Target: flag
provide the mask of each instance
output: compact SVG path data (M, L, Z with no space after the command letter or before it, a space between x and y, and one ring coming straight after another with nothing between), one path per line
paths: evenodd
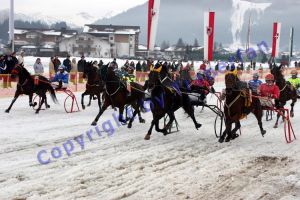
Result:
M239 61L243 63L243 61L241 49L238 49L236 53L236 56Z
M273 28L273 35L272 42L273 40L272 45L272 56L273 58L278 57L279 46L280 38L281 27L281 23L275 22L274 21Z
M263 54L268 54L269 50L269 48L266 42L264 41L263 41L258 44L257 45L257 46L261 52L265 53Z
M147 46L148 50L154 51L154 48L156 38L157 28L159 15L160 1L161 0L149 0L148 5L148 25Z
M204 59L210 61L214 60L213 59L213 55L214 37L214 24L215 12L205 12L204 15Z

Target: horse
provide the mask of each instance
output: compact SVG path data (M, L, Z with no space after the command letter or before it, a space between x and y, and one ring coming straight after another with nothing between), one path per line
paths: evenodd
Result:
M226 99L224 103L225 125L226 127L219 140L220 143L224 142L228 142L238 137L239 135L235 133L241 128L240 119L249 114L250 112L254 114L257 120L262 136L264 136L266 132L263 128L262 123L262 118L263 112L262 107L258 98L252 98L252 101L250 100L251 98L248 88L244 89L244 88L237 87L243 84L238 80L238 78L234 73L229 73L225 75L226 94L225 95ZM232 124L235 123L235 127L232 131Z
M281 70L283 66L281 64L278 68L275 63L271 69L271 73L273 74L276 84L279 88L280 90L280 94L279 99L275 100L275 107L278 109L283 109L287 101L292 100L291 106L290 115L292 118L294 115L294 106L297 101L297 92L295 88L291 85L288 85L283 76ZM274 126L274 128L277 128L278 126L278 122L280 117L280 113L278 113L276 122Z
M127 120L123 118L123 112L126 105L130 105L134 110L133 114L128 124L128 128L132 128L132 123L137 113L139 116L139 122L144 124L145 120L141 116L140 111L140 107L143 107L145 93L143 88L140 84L132 82L131 85L131 94L129 97L128 93L127 88L123 81L115 74L114 68L107 64L101 71L103 79L105 83L105 90L103 93L104 102L99 112L96 117L92 123L93 126L95 126L100 117L106 109L110 106L119 108L119 120L122 124L126 124Z
M98 104L100 110L101 106L101 101L100 96L101 94L104 90L104 84L98 72L98 68L93 66L92 62L87 62L86 70L84 72L84 77L88 76L87 77L86 89L84 93L82 93L81 98L82 96L81 100L82 108L85 109L84 100L84 96L86 95L90 95L89 102L90 103L86 106L90 106L91 104L91 100L93 96L97 96Z
M33 94L35 93L40 96L41 100L41 102L37 110L36 111L38 114L41 109L42 104L45 103L47 109L51 107L47 104L47 99L46 92L49 91L52 99L54 103L58 103L55 93L55 91L46 77L40 75L36 75L32 76L30 74L27 70L23 65L16 65L11 72L12 76L18 76L17 90L16 91L13 99L10 105L4 112L9 113L13 105L19 96L19 95L24 94L29 95L29 106L33 107L37 104L32 102Z
M145 140L149 140L151 135L154 124L157 132L161 132L165 135L169 134L167 130L169 129L175 119L174 112L182 106L185 111L192 119L194 123L196 129L200 128L202 125L197 122L194 115L194 110L193 106L189 102L189 98L187 94L183 93L179 94L180 91L177 91L168 86L164 85L164 80L168 79L167 75L162 82L161 76L159 71L152 70L149 74L149 79L147 85L148 88L151 92L151 110L153 115L153 119L151 123L150 129L144 138ZM159 129L159 120L166 115L167 113L169 117L169 121L163 129Z

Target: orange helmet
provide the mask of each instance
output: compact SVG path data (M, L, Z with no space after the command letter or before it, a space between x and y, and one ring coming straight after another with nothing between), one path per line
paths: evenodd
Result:
M291 75L297 75L298 74L297 70L292 70L291 73Z
M268 74L267 76L266 74L265 80L268 81L269 80L274 81L274 76L272 74Z

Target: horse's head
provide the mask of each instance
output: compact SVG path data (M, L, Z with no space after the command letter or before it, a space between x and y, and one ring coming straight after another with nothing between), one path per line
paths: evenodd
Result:
M236 75L232 73L229 73L225 75L225 81L226 89L232 89L236 86L237 82L237 80L238 80Z
M160 73L157 71L152 70L151 72L150 70L149 76L148 85L150 89L154 87L155 85L159 85L161 84Z
M283 67L283 65L278 66L275 64L274 63L271 70L271 74L274 76L275 80L283 80L284 78L282 73Z

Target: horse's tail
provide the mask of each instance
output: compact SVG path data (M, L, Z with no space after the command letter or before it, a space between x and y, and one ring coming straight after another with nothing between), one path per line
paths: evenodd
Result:
M56 96L55 91L51 85L50 83L48 84L47 85L47 89L50 93L52 99L55 104L58 104L58 101Z

